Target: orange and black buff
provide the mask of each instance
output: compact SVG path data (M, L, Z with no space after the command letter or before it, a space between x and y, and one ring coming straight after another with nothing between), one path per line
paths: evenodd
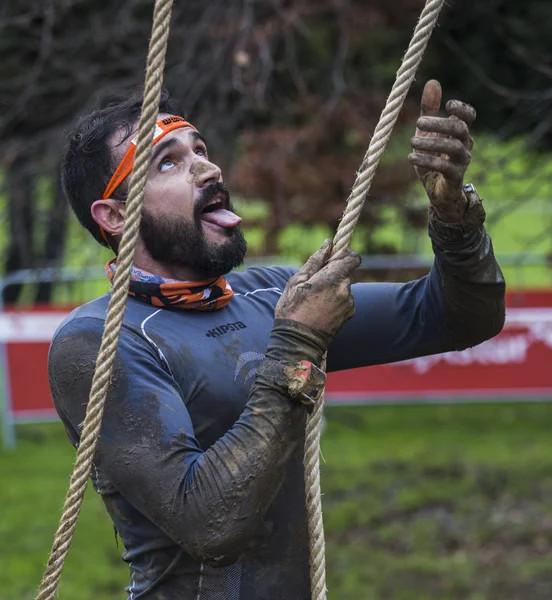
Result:
M197 282L163 282L162 278L151 275L133 267L130 281L129 294L154 306L161 307L172 307L205 311L215 311L224 307L229 303L233 295L232 288L223 276L213 279ZM105 269L107 276L112 284L116 269L116 259L112 259L106 265Z

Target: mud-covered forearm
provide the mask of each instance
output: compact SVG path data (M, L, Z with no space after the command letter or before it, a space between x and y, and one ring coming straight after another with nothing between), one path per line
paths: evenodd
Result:
M475 345L499 333L503 326L505 315L505 282L500 268L495 258L491 240L484 228L485 213L482 205L476 195L468 194L469 203L464 217L458 223L443 223L437 216L434 209L430 208L429 231L436 259L435 267L441 284L447 333L454 349L459 350Z

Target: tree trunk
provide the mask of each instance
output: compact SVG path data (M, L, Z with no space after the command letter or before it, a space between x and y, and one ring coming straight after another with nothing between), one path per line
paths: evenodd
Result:
M33 261L32 235L34 223L32 202L34 189L34 174L30 157L24 150L16 150L10 163L6 169L6 186L9 238L6 254L5 267L6 276L21 269L31 268ZM21 293L22 285L18 284L10 286L3 291L3 299L5 304L15 304Z
M54 195L47 218L46 226L47 230L45 236L44 247L41 258L47 266L61 266L61 260L65 246L67 227L68 206L62 191L60 178L58 174ZM49 303L52 298L53 286L52 282L39 283L35 298L35 303Z

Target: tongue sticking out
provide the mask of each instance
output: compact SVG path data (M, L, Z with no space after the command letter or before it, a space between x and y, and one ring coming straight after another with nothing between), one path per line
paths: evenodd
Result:
M242 219L234 213L228 210L224 209L219 209L214 211L201 214L201 220L217 225L223 228L234 228L241 223Z

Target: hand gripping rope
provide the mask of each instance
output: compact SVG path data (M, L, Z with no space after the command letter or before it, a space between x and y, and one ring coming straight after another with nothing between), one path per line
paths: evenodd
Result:
M117 261L117 270L114 281L88 404L73 472L52 549L36 600L53 600L57 590L62 570L74 533L92 466L123 319L136 243L138 238L144 190L152 149L152 143L160 99L173 0L156 0L146 70L143 107L140 119L135 161L126 208L126 220ZM445 0L427 0L393 87L357 176L342 219L335 235L332 256L348 246L381 157L384 152ZM305 477L309 535L310 539L311 600L324 600L326 596L325 569L325 547L322 517L319 466L320 432L323 406L322 399L308 419L305 443Z

